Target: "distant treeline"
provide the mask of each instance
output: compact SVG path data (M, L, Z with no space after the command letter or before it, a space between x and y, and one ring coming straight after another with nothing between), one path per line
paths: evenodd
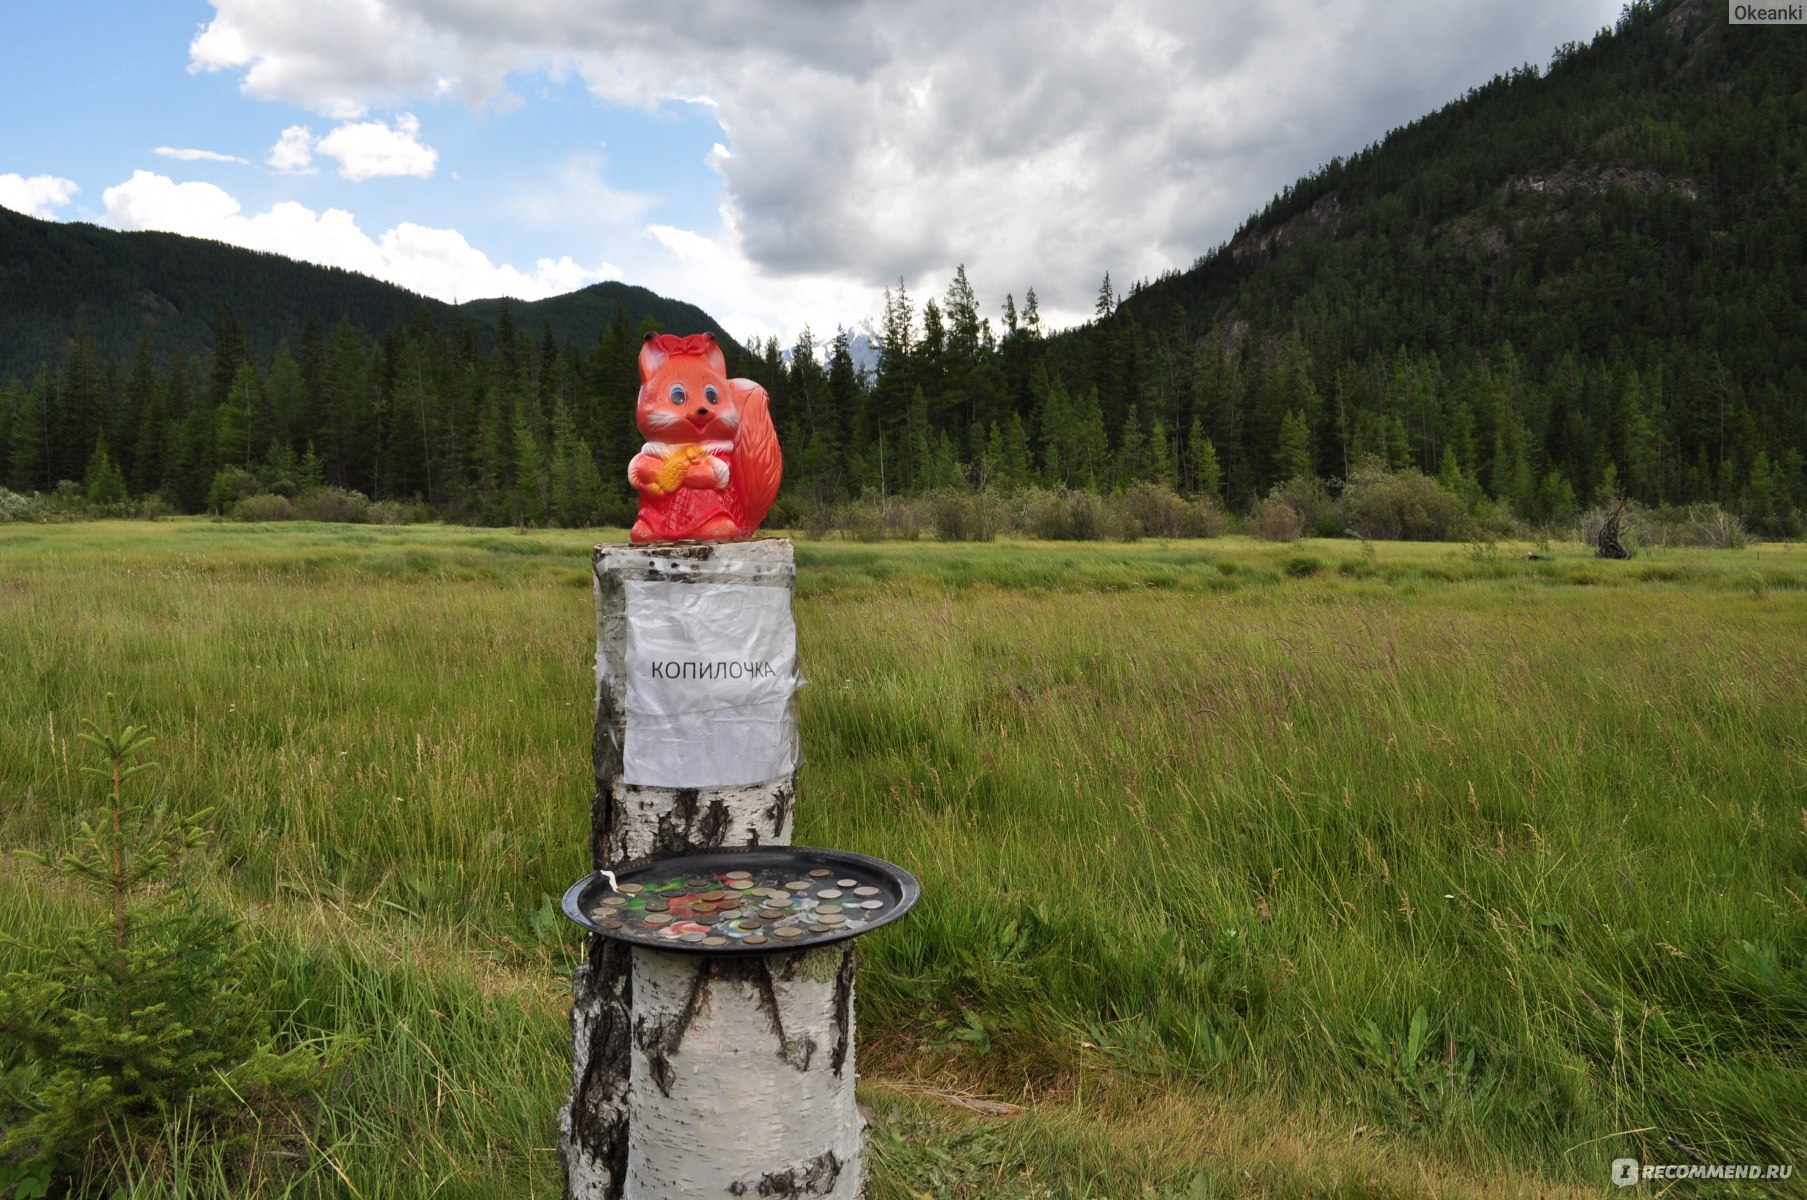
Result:
M1070 334L1043 336L1033 291L1021 309L1007 299L1001 331L981 315L963 269L942 297L915 308L902 287L889 294L876 374L856 369L845 330L821 351L807 331L786 356L775 341L742 368L768 387L786 454L785 501L792 515L864 495L913 495L950 488L1005 492L1031 486L1107 492L1153 482L1245 512L1291 478L1347 479L1363 460L1425 471L1475 510L1498 504L1529 523L1562 522L1601 497L1627 495L1654 505L1714 501L1740 513L1758 531L1792 532L1807 501L1802 408L1772 383L1750 392L1722 363L1679 346L1650 362L1565 356L1537 367L1506 344L1483 351L1340 356L1294 332L1273 339L1230 328L1195 341L1184 328L1146 329L1102 287L1095 322ZM639 329L620 311L590 347L522 335L504 308L493 349L480 351L471 328L445 329L426 315L377 341L343 321L329 334L308 323L298 347L281 344L267 364L250 355L242 327L222 314L210 358L157 361L145 347L129 365L97 358L81 327L60 368L0 385L0 442L8 488L47 492L66 479L90 488L101 474L133 498L155 494L180 511L199 512L259 490L288 495L319 483L428 506L448 517L479 522L586 525L623 519L631 509L624 468L640 440L633 421Z

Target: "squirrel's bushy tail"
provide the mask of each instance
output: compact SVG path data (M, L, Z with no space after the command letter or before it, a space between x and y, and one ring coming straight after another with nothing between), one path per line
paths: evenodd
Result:
M776 499L782 477L782 459L777 436L769 411L769 397L764 388L748 380L738 379L730 381L737 395L740 423L735 439L735 467L728 484L736 496L746 531L750 534L762 522Z

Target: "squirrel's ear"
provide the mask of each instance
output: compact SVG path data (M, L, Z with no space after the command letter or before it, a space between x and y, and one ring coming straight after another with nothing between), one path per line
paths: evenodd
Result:
M726 366L724 354L716 340L712 334L705 333L697 336L705 340L707 346L703 356L705 360L717 374L726 375Z
M655 333L647 333L639 357L639 366L642 382L649 380L670 355L667 349L661 345L659 335Z

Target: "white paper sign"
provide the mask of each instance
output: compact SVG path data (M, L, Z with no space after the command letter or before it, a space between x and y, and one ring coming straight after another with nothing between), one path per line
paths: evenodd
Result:
M626 581L626 714L622 780L629 785L689 788L741 786L768 782L796 770L799 744L791 704L797 686L796 641L789 588L729 584Z

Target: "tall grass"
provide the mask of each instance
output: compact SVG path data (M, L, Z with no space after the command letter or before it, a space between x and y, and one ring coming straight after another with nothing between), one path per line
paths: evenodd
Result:
M1450 547L1229 541L1133 545L801 545L798 600L805 766L797 839L888 856L922 877L925 899L909 919L863 942L860 1013L879 1196L950 1195L959 1178L985 1179L988 1196L1229 1195L1253 1178L1280 1196L1597 1189L1611 1159L1807 1162L1807 625L1807 551L1677 551L1606 565L1575 549L1544 563ZM301 1177L268 1182L266 1194L556 1195L553 1117L566 1085L566 973L576 944L550 900L585 868L593 621L583 534L174 522L0 529L0 842L50 848L65 838L83 795L69 738L111 691L126 718L154 725L175 800L219 806L208 886L263 929L270 1002L295 1037L347 1031L366 1040L318 1117ZM75 904L12 863L0 877L0 925L52 932ZM946 1091L1026 1103L1023 1116L987 1123L935 1102ZM204 1195L210 1167L181 1163L178 1144L137 1195L176 1180Z

